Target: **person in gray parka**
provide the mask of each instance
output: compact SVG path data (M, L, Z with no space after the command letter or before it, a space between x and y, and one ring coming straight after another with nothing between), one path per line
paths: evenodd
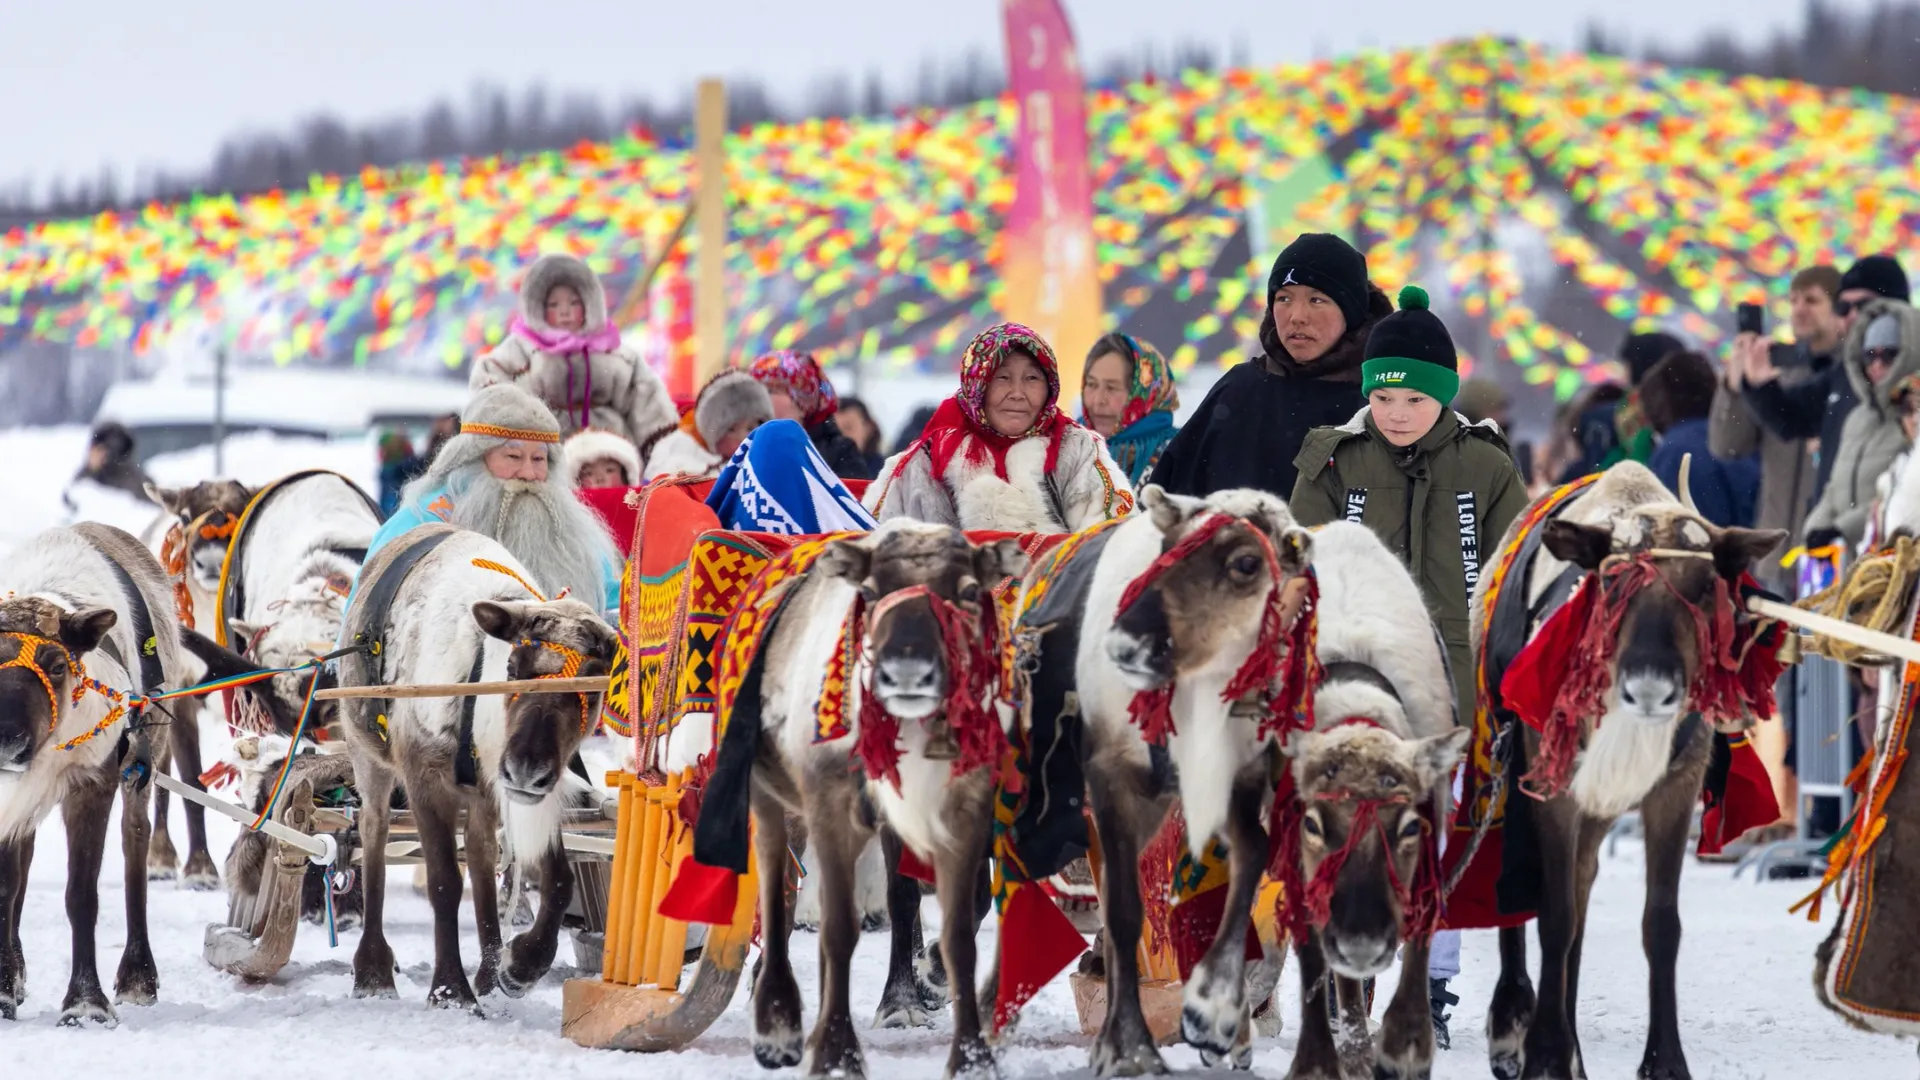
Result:
M1859 551L1870 517L1878 479L1909 446L1898 409L1890 399L1891 390L1901 379L1920 370L1920 311L1899 300L1879 299L1866 304L1854 322L1843 347L1842 363L1858 403L1845 419L1838 447L1821 449L1834 454L1830 479L1805 522L1805 542L1812 548L1843 538L1851 550Z

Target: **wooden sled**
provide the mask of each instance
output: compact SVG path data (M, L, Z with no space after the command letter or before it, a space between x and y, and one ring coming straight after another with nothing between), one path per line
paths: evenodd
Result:
M249 905L230 904L227 922L208 925L203 941L203 956L211 966L252 982L269 981L286 966L301 924L304 883L312 861L308 849L275 839L257 893ZM351 814L315 804L314 794L352 784L352 762L346 754L314 754L297 757L273 821L306 837L330 839L335 851L348 851L355 826ZM604 929L606 875L593 864L604 864L612 845L612 803L600 807L569 810L564 820L564 844L576 866L576 893L585 914L586 927L577 934L592 939ZM424 863L410 812L394 812L384 859L389 867ZM364 853L354 846L350 862L362 862Z
M757 882L752 860L740 882L732 923L710 928L688 978L688 925L657 914L677 866L692 853L692 830L681 826L677 810L683 776L652 785L630 772L608 776L621 793L607 912L605 956L600 979L569 979L563 989L562 1034L586 1047L653 1052L682 1048L705 1031L729 1006L740 981L756 920Z

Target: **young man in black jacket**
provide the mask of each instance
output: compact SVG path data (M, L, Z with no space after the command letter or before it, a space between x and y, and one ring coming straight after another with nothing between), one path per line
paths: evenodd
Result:
M1166 447L1149 480L1176 494L1203 496L1230 488L1253 488L1288 498L1298 476L1294 460L1310 430L1345 423L1367 404L1359 383L1366 342L1374 324L1394 311L1388 297L1369 281L1365 256L1342 239L1327 233L1303 234L1278 255L1270 274L1259 338L1264 354L1232 368L1214 385L1195 414Z

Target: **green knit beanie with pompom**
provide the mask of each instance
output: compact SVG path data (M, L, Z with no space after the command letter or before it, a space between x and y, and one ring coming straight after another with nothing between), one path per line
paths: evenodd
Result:
M1445 404L1450 404L1460 386L1457 355L1446 327L1428 308L1428 295L1423 289L1409 285L1399 291L1399 310L1378 322L1369 334L1362 371L1362 390L1366 395L1377 389L1407 389L1426 394Z

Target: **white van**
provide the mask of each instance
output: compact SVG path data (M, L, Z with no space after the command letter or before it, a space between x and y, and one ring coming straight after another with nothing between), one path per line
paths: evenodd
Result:
M242 369L228 372L223 410L228 435L258 432L320 440L369 442L369 434L401 429L421 445L435 418L459 412L469 397L466 380L313 369ZM139 461L214 443L215 381L212 375L176 375L161 381L117 383L108 391L94 422L117 421L132 431Z

